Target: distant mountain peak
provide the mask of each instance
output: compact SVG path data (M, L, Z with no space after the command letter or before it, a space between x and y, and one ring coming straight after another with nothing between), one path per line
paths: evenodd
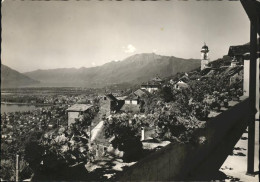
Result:
M94 87L102 87L114 84L127 83L132 83L136 84L140 83L144 81L148 81L156 75L164 77L176 74L178 72L186 72L196 68L200 66L200 59L186 59L178 58L171 56L166 56L158 55L154 53L142 53L133 55L121 61L112 61L100 66L85 68L83 67L78 69L72 68L47 70L27 72L26 75L47 85L49 84L57 86L67 86Z

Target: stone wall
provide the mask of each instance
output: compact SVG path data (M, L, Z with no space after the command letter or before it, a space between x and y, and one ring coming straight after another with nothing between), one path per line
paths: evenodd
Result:
M103 100L103 98L100 102L100 112L101 116L106 115L106 116L110 115L111 108L111 104L110 100Z

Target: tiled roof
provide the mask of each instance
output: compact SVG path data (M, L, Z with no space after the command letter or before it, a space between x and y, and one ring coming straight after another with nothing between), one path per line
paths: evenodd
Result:
M127 96L119 96L121 97L116 97L117 100L125 100L125 98L129 97Z
M132 93L125 99L128 100L138 100L138 96L133 93Z
M146 96L150 94L149 93L147 90L141 89L139 89L135 91L134 94L140 97Z
M246 53L250 52L250 45L246 44L248 45L246 45L230 46L228 54L230 56L239 56L237 55L241 56L245 54Z
M160 86L160 84L158 82L154 81L150 81L145 83L144 83L140 86Z
M175 84L178 85L180 87L186 88L190 86L186 83L182 81L180 81L177 83Z
M161 82L163 80L157 76L158 77L153 78L152 81L159 82Z
M245 53L250 53L250 43L250 42L243 45L230 46L228 54L228 56L237 56L237 55L241 56L247 54ZM257 46L258 44L257 48L258 46L257 50L259 53L260 49L259 43L260 39L259 41L260 38L258 38L257 41Z

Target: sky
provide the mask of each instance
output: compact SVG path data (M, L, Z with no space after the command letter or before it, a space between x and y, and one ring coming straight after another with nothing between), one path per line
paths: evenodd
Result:
M18 1L6 0L2 2L2 30L1 57L2 63L20 72L26 72L41 69L93 67L101 65L114 60L115 61L122 60L135 54L146 53L155 53L161 55L172 56L184 58L196 58L200 59L200 51L205 42L209 47L209 56L212 61L227 54L229 46L243 44L249 42L249 32L250 28L249 20L240 2L236 1L150 1L69 1L65 2L55 1Z

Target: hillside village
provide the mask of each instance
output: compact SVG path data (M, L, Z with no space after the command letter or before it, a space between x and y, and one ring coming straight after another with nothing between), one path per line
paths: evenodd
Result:
M28 1L2 1L1 9L2 14L1 95L1 136L0 181L154 181L259 181L259 113L260 25L260 0L225 2L165 2L161 1L131 2L118 2L72 1L65 3L58 1L36 3Z
M1 168L7 178L12 179L11 173L6 171L11 168L10 164L7 159L11 157L13 152L17 150L22 157L21 161L24 165L21 170L22 179L29 178L32 173L35 179L40 178L43 173L48 180L47 170L51 174L58 168L62 171L71 170L77 166L83 166L88 177L98 176L101 178L92 180L113 180L117 173L121 171L124 166L132 165L137 161L155 151L171 143L203 143L208 139L198 134L207 126L207 121L229 108L231 103L239 102L239 98L246 92L243 87L243 60L239 59L239 54L245 54L245 50L239 53L231 46L229 55L212 62L208 61L208 48L205 44L201 49L202 56L201 67L188 72L179 73L173 76L162 78L158 75L146 82L125 92L111 92L91 97L87 105L82 101L83 97L76 97L77 101L66 101L60 102L59 98L54 106L40 109L32 112L18 113L9 113L2 115L2 157L5 168ZM13 147L6 147L10 143ZM57 181L60 176L56 174Z

